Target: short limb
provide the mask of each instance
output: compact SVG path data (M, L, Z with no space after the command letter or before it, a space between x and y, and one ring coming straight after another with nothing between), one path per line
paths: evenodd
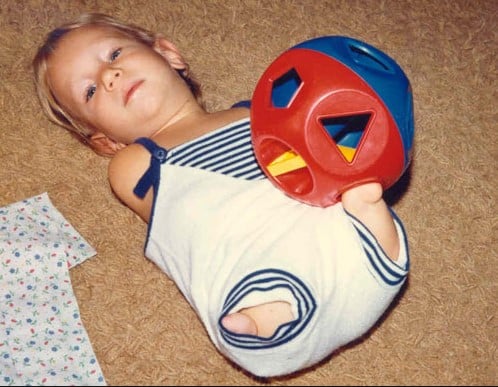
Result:
M350 213L363 223L372 233L375 237L388 257L393 260L397 260L400 248L398 236L392 216L382 196L383 192L381 184L377 183L368 183L350 189L342 194L342 202L344 209Z
M148 222L152 206L153 196L153 189L149 190L143 199L135 195L133 191L137 183L149 166L150 162L150 155L146 149L140 145L136 144L132 144L121 150L110 160L108 170L108 176L111 187L115 195L146 222Z
M240 334L246 334L264 337L271 337L279 326L294 320L290 304L283 301L276 301L242 309L238 312L227 315L222 320L222 325L229 331Z

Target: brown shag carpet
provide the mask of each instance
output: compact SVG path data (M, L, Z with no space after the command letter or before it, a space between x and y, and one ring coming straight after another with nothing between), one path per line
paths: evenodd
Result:
M70 272L83 320L106 379L109 385L498 385L497 367L498 317L497 185L498 177L497 86L498 6L497 0L415 0L411 1L255 0L2 0L0 4L0 207L46 191L58 209L99 253ZM361 341L337 353L314 368L290 377L258 381L233 366L215 350L197 317L171 281L142 255L146 226L113 196L106 181L106 159L100 158L61 129L48 122L40 110L32 84L30 61L45 32L83 11L102 11L165 33L182 50L202 84L208 109L224 108L239 100L249 99L259 77L273 59L288 47L310 38L325 35L345 35L364 40L391 55L406 71L414 91L416 129L414 163L389 199L405 223L410 242L412 266L408 284L380 325Z

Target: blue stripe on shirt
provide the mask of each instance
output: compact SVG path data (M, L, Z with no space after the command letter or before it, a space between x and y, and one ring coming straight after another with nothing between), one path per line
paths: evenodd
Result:
M252 145L249 118L223 127L216 131L202 136L190 142L178 146L170 150L166 163L171 164L193 167L220 173L234 177L249 180L257 180L266 178L256 159Z

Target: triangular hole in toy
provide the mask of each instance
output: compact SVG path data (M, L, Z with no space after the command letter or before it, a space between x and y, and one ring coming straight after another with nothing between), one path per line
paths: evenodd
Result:
M370 119L372 113L365 113L361 114L351 115L345 116L324 118L320 120L324 128L336 144L340 152L348 162L352 162L356 153L357 148Z

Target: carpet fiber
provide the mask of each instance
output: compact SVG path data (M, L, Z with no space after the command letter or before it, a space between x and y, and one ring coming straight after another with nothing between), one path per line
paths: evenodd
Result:
M77 0L3 0L0 5L0 207L47 191L55 206L97 251L98 255L70 271L83 321L108 384L119 385L497 385L498 302L497 179L498 164L497 91L498 2L494 0L375 1L249 0ZM284 378L257 381L231 364L215 350L197 317L173 283L142 255L146 226L114 197L106 181L107 159L101 158L44 118L34 93L30 61L47 31L84 11L105 12L163 33L180 48L201 83L208 110L226 108L238 100L249 99L260 75L281 51L306 39L324 35L347 35L367 42L390 54L404 69L412 83L415 109L415 137L414 160L407 174L385 195L403 220L409 236L412 265L409 279L394 306L365 338L331 356L312 369Z

